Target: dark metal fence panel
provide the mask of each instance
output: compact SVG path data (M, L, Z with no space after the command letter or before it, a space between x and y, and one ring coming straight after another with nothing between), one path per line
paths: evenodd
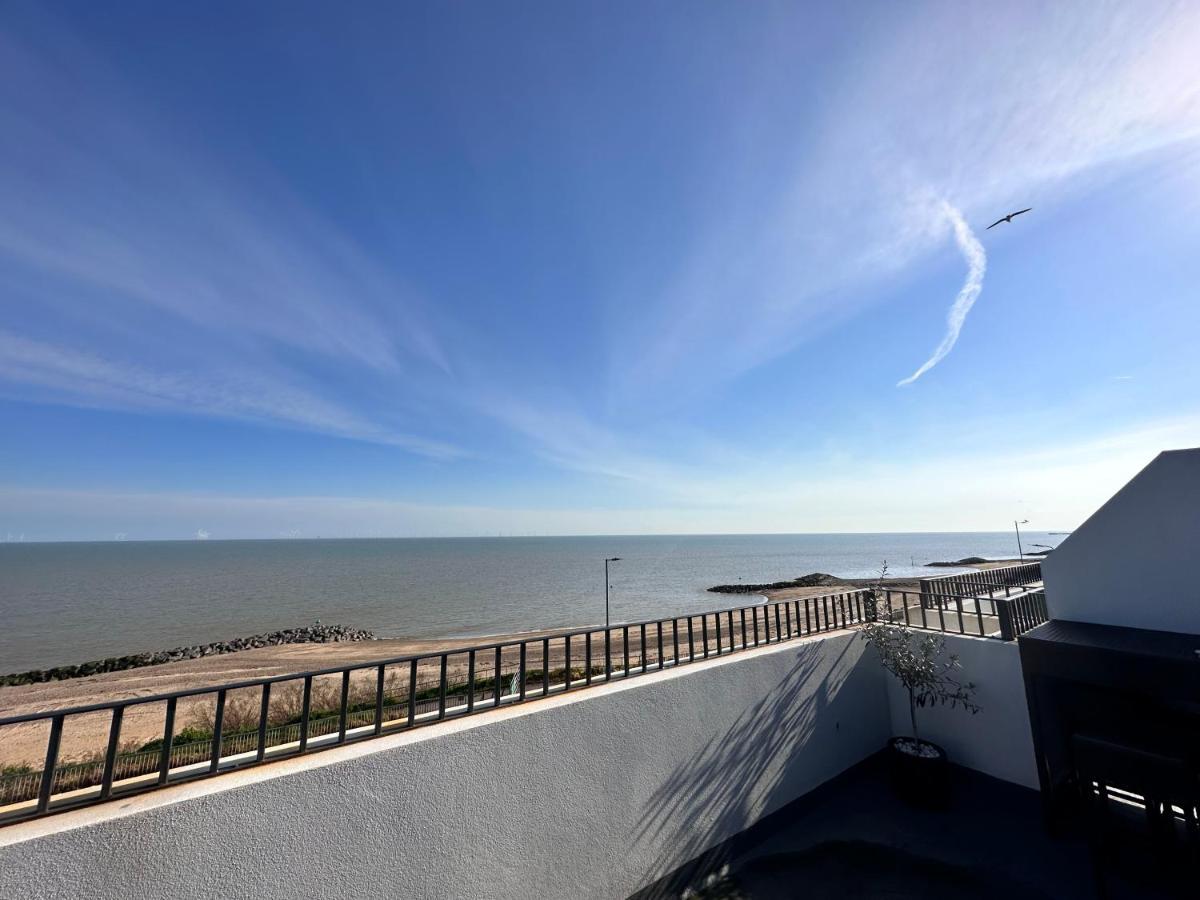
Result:
M931 593L924 587L918 592L885 588L875 592L869 603L890 621L901 622L912 628L956 634L968 634L1010 641L1049 619L1044 589L1022 590L1010 596L963 596Z
M937 601L954 597L973 597L986 594L991 598L1002 592L1008 597L1014 590L1042 582L1041 562L1023 564L920 579L920 589L923 605L932 607Z

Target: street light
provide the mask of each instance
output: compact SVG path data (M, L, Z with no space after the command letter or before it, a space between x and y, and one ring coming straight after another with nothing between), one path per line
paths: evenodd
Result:
M620 560L622 558L617 557L605 558L605 667L606 679L611 678L611 637L609 627L610 618L609 613L609 595L610 591L609 572L609 564Z
M1023 563L1023 550L1021 543L1019 528L1019 524L1028 524L1028 520L1022 520L1018 521L1014 520L1014 526L1016 530L1020 559Z

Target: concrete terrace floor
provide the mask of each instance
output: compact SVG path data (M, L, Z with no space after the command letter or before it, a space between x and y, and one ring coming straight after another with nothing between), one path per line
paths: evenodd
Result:
M895 797L890 789L884 758L879 754L763 820L703 858L634 895L630 900L685 897L694 900L763 900L786 898L849 900L860 897L933 900L1092 900L1099 896L1086 841L1073 837L1051 837L1044 827L1039 793L965 769L953 767L954 791L949 807L943 810L913 809ZM1184 895L1164 884L1155 885L1139 871L1110 871L1105 879L1109 900L1170 898Z

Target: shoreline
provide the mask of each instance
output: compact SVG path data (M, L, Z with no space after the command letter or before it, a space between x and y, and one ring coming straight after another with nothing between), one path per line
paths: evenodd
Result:
M292 675L301 672L361 664L365 665L392 658L425 655L474 645L517 641L583 630L593 625L570 627L542 628L486 634L415 638L376 638L363 640L274 644L57 680L0 686L0 717L47 712L65 708L220 686L227 683ZM838 593L879 584L878 578L837 578L833 583L771 590L728 598L733 602L713 605L721 609ZM35 760L45 749L46 729L45 723L8 726L0 730L0 766ZM63 734L62 752L65 758L91 752L107 733L108 717L101 713L80 717L95 721L80 722ZM128 708L122 727L123 742L148 742L162 735L161 703ZM884 578L884 585L899 590L918 590L919 579L911 577ZM179 702L181 724L204 704L199 700ZM517 647L504 652L504 665L516 664ZM969 568L991 568L1008 563L1000 560ZM707 607L692 614L715 611Z
M349 642L280 644L69 679L0 687L0 717L49 712L60 709L219 686L233 682L285 676L308 671L361 664L368 665L392 658L436 654L461 647L534 639L594 627L589 625L572 628L534 629L452 640L445 638L382 638ZM48 732L47 722L0 727L0 766L35 762L45 750ZM110 716L102 712L81 715L62 732L60 752L63 759L78 758L94 752L107 736ZM163 728L163 702L128 707L122 722L122 745L135 746L161 737ZM205 715L206 698L182 698L178 703L176 730ZM855 589L848 581L837 585L795 589L786 599L830 594ZM759 605L778 598L756 595L747 602L721 605L720 609ZM503 665L507 668L516 666L520 649L515 646L503 650ZM451 677L466 676L466 658L450 663ZM593 640L594 659L603 655L602 625ZM421 666L423 677L436 677L436 657ZM551 666L564 664L560 650L552 651ZM362 681L374 680L373 667L362 670ZM243 689L257 697L258 687ZM241 691L230 691L230 704ZM341 680L336 674L323 678ZM627 623L614 621L613 628Z

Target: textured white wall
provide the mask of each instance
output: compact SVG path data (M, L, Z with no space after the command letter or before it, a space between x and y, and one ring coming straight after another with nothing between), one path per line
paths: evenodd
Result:
M1196 574L1197 545L1200 540L1200 449L1163 452L1051 553L1042 564L1050 618L1150 629L1200 634L1200 591Z
M622 898L880 749L889 734L889 713L881 672L857 635L840 634L743 653L584 692L503 710L153 794L139 799L0 830L0 896L30 898L343 898Z
M918 726L922 737L943 746L952 762L969 767L1001 779L1035 789L1039 787L1033 743L1017 643L977 637L946 635L947 652L958 654L962 668L958 676L963 682L974 682L976 686L975 700L982 709L974 716L961 708L929 707L918 709ZM888 676L888 689L893 733L906 735L911 733L908 696L897 680Z

